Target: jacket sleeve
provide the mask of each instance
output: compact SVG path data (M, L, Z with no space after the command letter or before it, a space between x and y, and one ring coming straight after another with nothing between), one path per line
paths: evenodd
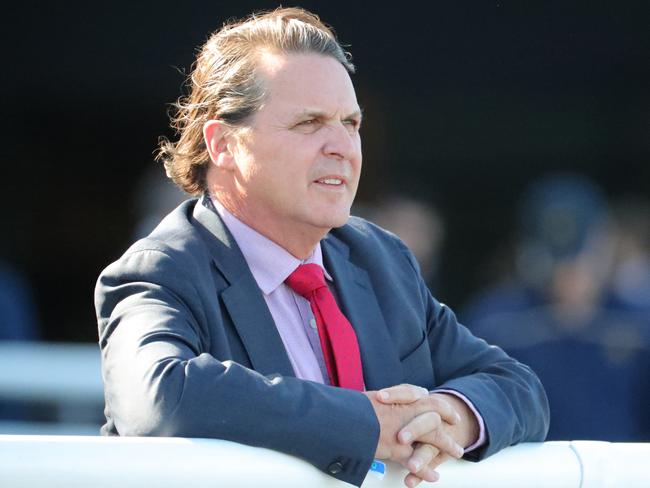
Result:
M489 456L508 446L523 442L544 441L549 427L549 410L548 401L542 384L531 369L508 355L501 349L475 336L464 326L459 323L454 313L446 306L433 298L424 281L420 278L420 295L426 309L427 325L426 333L436 378L437 388L457 391L469 399L482 417L485 424L487 439L486 444L466 454L468 460L479 460ZM410 252L404 247L404 251L419 275L418 265Z
M236 362L209 354L209 341L226 340L226 336L207 329L203 298L185 265L159 249L141 249L128 253L100 274L95 293L108 424L114 434L135 436L167 436L216 438L272 449L302 458L336 478L357 485L361 484L373 459L379 435L379 426L371 404L363 394L290 377L264 376Z

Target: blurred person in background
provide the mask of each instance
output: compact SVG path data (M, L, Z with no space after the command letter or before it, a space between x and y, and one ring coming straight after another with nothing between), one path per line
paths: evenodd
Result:
M36 340L39 336L39 328L36 316L36 308L30 284L26 277L21 273L17 267L4 260L0 260L0 340Z
M503 348L510 354L529 365L537 372L548 393L552 420L548 438L554 440L587 439L615 441L650 441L650 339L647 318L627 313L613 303L610 277L615 269L618 243L618 270L614 275L620 277L632 256L627 236L620 236L612 219L604 196L595 184L580 175L550 175L533 184L524 195L519 215L520 234L513 268L515 272L507 280L475 296L460 316L475 334Z
M650 327L650 201L639 196L621 199L612 206L617 229L617 236L615 249L614 264L610 280L610 306L614 309L636 315Z
M135 223L132 237L136 240L147 236L160 222L167 214L187 199L187 195L165 175L164 170L157 166L149 166L142 174L134 192L132 207L135 211Z
M420 266L421 273L433 293L438 286L439 259L445 233L444 224L441 216L437 209L423 199L402 193L396 193L383 197L372 205L355 206L355 214L368 219L383 228L397 235L414 254Z
M36 308L30 283L16 266L4 260L0 260L0 341L31 341L40 339L40 330L37 319ZM37 412L36 408L31 404L15 400L10 400L0 397L0 420L18 420L22 421L33 419Z

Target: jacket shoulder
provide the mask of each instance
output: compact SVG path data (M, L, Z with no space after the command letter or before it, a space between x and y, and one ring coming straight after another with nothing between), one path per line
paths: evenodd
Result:
M331 231L330 235L348 247L352 258L359 258L363 261L368 258L376 259L384 257L392 260L398 256L406 261L419 272L419 267L412 253L397 235L361 217L351 216L345 225Z
M201 248L205 247L202 239L193 217L193 211L198 199L193 198L185 201L165 216L149 235L138 240L129 247L117 261L122 260L133 254L141 253L145 251L167 255L175 261L184 261L201 255Z
M177 282L182 276L187 277L196 276L209 260L210 256L203 239L193 220L192 214L197 199L192 199L184 202L166 216L150 234L134 243L116 260L107 266L99 276L96 289L97 294L108 283L142 280L162 284L169 282Z

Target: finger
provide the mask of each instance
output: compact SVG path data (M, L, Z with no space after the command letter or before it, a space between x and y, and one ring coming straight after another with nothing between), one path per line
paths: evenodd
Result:
M390 455L385 459L398 462L405 466L407 460L411 458L414 450L412 445L403 445L398 443L394 443L390 448Z
M437 469L440 465L447 461L448 461L453 458L447 454L443 453L441 453L435 457L428 465L428 468L433 470Z
M398 432L398 441L403 444L409 444L440 428L442 420L439 414L435 412L426 412L416 416Z
M407 487L412 488L418 485L424 480L430 482L437 482L440 477L438 472L432 469L425 467L421 472L417 474L409 473L405 476L404 483Z
M404 479L404 482L405 486L409 488L413 488L417 486L421 483L422 479L411 473L408 473Z
M456 442L453 438L442 429L439 429L418 438L412 439L423 443L430 444L437 448L441 453L449 455L454 458L459 459L464 455L464 448ZM401 430L398 434L398 439L400 439Z
M420 484L422 480L416 476L410 473L409 472L404 479L404 485L409 488L413 488Z
M430 482L434 482L438 481L440 476L438 472L434 469L426 465L423 469L413 476L417 476L419 479Z
M440 452L436 447L429 444L422 444L418 443L409 459L406 461L405 466L411 473L416 474L425 467L430 466L430 463L438 456Z
M447 400L443 394L434 394L428 395L426 399L421 400L419 407L421 409L431 410L437 412L444 421L452 425L458 424L461 420L460 415L453 406L452 403Z
M402 384L379 390L377 396L378 400L383 403L412 403L418 400L426 398L429 396L429 391L425 388L409 384Z

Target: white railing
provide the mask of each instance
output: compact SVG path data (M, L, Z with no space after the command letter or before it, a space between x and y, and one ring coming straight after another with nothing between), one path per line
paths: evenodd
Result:
M97 435L103 416L103 386L101 376L99 347L95 344L84 344L0 341L0 404L9 401L33 407L25 420L37 410L39 416L49 419L49 422L37 422L10 420L0 420L0 434L44 434Z
M20 342L0 341L0 398L24 401L45 401L60 404L94 404L103 402L103 388L101 376L99 347L95 344L84 344L33 342Z
M14 435L19 434L95 434L99 426L80 422L84 409L95 413L103 403L99 350L95 344L0 343L0 398L22 401L51 402L58 410L60 423L0 422L0 437L0 487L139 487L144 485L160 487L186 486L201 482L209 486L324 487L347 486L322 473L303 461L275 452L217 440L168 438L112 438L51 435ZM525 488L531 487L574 488L650 488L650 444L618 444L603 442L575 441L522 445L509 448L480 463L450 462L440 467L441 480L432 487ZM380 480L373 472L367 476L364 487L401 488L405 472L398 465L388 464L386 476Z
M350 486L324 474L306 462L281 453L219 440L171 438L116 438L60 436L0 436L0 487L11 487L120 488L151 486L162 488L190 486L238 487L327 488ZM441 488L461 487L502 488L650 488L650 472L647 461L650 456L650 444L617 444L602 442L577 441L524 444L508 448L481 462L452 461L440 466L440 482L429 485ZM371 472L363 483L364 488L403 488L402 480L406 473L399 465L388 463L385 476L381 479Z

